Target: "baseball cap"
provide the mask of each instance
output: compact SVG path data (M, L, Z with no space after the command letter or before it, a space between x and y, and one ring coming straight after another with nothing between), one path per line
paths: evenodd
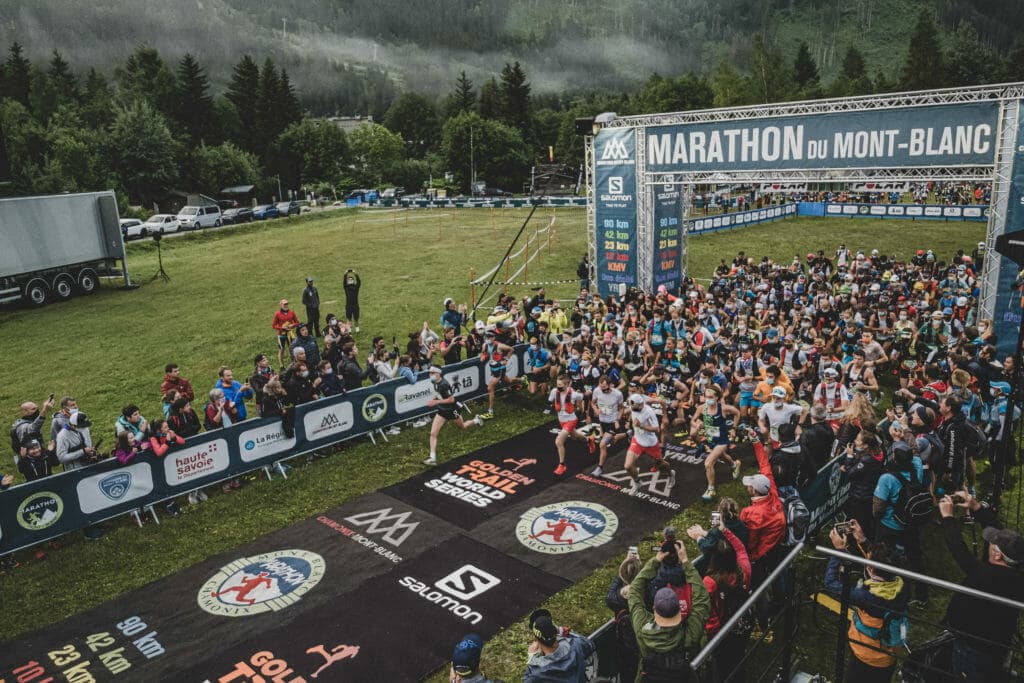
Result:
M451 662L456 674L465 677L471 676L478 670L483 644L482 638L474 633L465 635L456 645L453 652Z
M72 426L79 428L87 428L91 426L88 416L82 412L75 412L70 415L69 422Z
M474 327L477 332L484 332L486 328L484 321L478 319L475 323Z
M307 283L311 283L315 280L311 277L307 277L306 280Z
M743 485L753 488L755 494L760 496L767 495L771 489L771 483L767 476L759 473L752 475L743 477L742 481Z
M655 594L653 602L653 610L656 615L668 619L672 619L680 615L680 603L679 598L674 590L666 586L659 589Z
M944 315L952 315L953 313L952 308L950 307L947 307L943 308L942 313Z
M446 307L452 303L454 303L454 301L452 298L448 297L449 298L445 298L443 302L443 306Z
M581 325L580 329L581 333L588 333L592 330L591 329L588 325L584 324L585 325Z
M543 313L543 310L538 305L531 310L532 315L539 315Z
M918 437L915 441L916 450L922 460L927 460L931 454L932 448L931 442L926 437Z
M545 609L538 609L531 614L529 621L531 630L536 639L547 645L553 645L557 639L557 629L553 623L551 613Z
M772 397L786 398L787 393L786 388L779 386L775 386L771 393Z
M26 444L26 449L31 449L37 446L41 446L41 444L39 440L35 439L30 439Z
M994 527L986 527L982 533L984 540L989 543L997 546L1004 557L1007 561L1016 564L1024 562L1024 538L1019 534L1011 530L1005 529L997 529Z
M823 375L837 377L839 373L835 368L830 367L823 370Z
M638 393L634 393L629 396L629 401L631 408L637 410L642 409L645 404L645 400L644 396Z

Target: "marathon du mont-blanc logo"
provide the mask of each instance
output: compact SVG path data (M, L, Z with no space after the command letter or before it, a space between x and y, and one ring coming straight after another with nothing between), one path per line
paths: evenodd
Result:
M20 525L27 530L34 531L45 529L57 522L62 515L64 506L61 497L54 492L42 491L34 494L23 500L17 509L17 519Z
M103 495L112 501L118 501L125 497L130 489L132 481L132 473L123 471L115 472L100 480L98 485Z
M615 513L605 506L585 501L567 501L529 509L520 519L516 528L516 536L522 544L534 551L547 554L567 554L603 545L612 538L620 524Z
M219 616L237 617L282 610L297 602L321 581L325 571L325 563L321 555L303 550L289 549L239 559L226 565L202 585L197 597L198 604L205 611Z
M362 405L362 416L369 422L377 422L384 418L387 412L388 406L387 398L382 394L376 393L366 397Z

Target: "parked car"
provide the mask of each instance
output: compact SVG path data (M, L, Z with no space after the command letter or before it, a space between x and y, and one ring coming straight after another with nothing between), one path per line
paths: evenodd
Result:
M119 221L122 234L125 240L129 238L129 229L136 228L134 232L134 236L138 235L137 227L142 225L142 221L138 219L121 219Z
M250 222L254 219L253 210L246 207L227 208L222 214L222 221L226 224L234 224Z
M172 214L153 214L141 227L141 236L145 236L155 234L164 234L176 232L180 229L181 225L177 217Z
M279 217L280 213L276 205L272 204L262 205L258 206L253 209L253 218L257 220L261 220L275 218Z
M386 199L397 200L402 198L405 194L405 187L396 187L394 188L388 188L384 190L381 194L381 199Z
M280 216L285 216L298 215L301 210L299 203L295 201L286 201L277 203L276 206Z
M513 193L499 188L485 187L481 192L477 193L478 196L510 198L513 197Z
M190 229L195 230L207 227L216 227L222 225L222 220L220 207L216 205L208 205L204 206L185 206L178 212L177 217L180 223L182 229Z

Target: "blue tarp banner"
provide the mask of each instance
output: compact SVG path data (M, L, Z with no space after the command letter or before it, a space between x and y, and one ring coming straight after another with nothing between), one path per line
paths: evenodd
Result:
M0 493L0 555L48 540L112 517L239 476L286 459L435 412L426 403L434 395L428 375L421 373L414 385L402 379L365 387L344 395L322 399L296 407L294 435L286 437L280 418L247 420L227 428L201 433L159 459L146 450L135 462L123 467L114 457L86 467L18 485ZM476 358L443 368L444 376L462 400L486 395L486 369ZM518 377L526 347L522 344L508 361L508 376Z
M654 197L654 210L655 230L652 234L653 272L653 283L655 288L664 284L669 292L675 292L681 284L681 218L683 211L683 204L681 186L656 186Z

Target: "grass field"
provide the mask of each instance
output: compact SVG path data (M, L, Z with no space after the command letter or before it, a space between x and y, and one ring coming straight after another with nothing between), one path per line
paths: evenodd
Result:
M74 395L103 434L126 402L137 403L148 417L160 413L159 387L165 362L176 361L199 394L213 385L219 365L233 365L236 377L248 375L254 354L275 351L271 319L280 297L290 298L301 315L300 294L307 276L315 277L323 302L321 312L343 313L341 274L351 266L362 276L362 348L374 334L403 337L427 320L435 327L445 296L468 301L470 268L481 274L497 263L528 211L467 209L434 211L345 211L189 235L164 242L163 259L172 282L148 284L130 292L106 288L96 296L35 310L0 310L0 340L5 351L0 362L0 413L8 423L15 419L20 401L41 400L50 392ZM0 576L5 618L0 624L0 639L7 639L82 611L139 586L357 496L401 480L421 470L420 460L427 454L424 430L406 430L387 445L351 444L333 457L297 468L287 481L255 481L233 496L218 495L167 524L139 529L118 523L100 543L87 544L74 535L42 562L22 553L23 567ZM786 260L817 247L832 251L842 241L854 250L876 248L908 257L917 247L932 248L944 259L983 238L983 224L835 219L794 219L691 239L690 265L695 276L707 277L721 257L730 258L739 250ZM528 232L555 223L550 250L529 264L530 281L571 278L585 247L585 211L537 209ZM586 632L607 619L602 597L618 563L617 559L548 602L560 621ZM451 458L545 422L536 410L499 407L498 418L481 430L445 433L441 458ZM484 663L487 674L511 680L521 675L528 639L524 622L496 636L485 648ZM128 246L129 265L136 281L146 280L157 268L155 246L149 241ZM678 529L706 519L709 506L697 504L673 520ZM564 299L575 294L574 284L549 287L548 294ZM729 485L720 493L744 499L737 487ZM814 639L800 642L804 654L813 652ZM245 508L244 522L233 512Z

